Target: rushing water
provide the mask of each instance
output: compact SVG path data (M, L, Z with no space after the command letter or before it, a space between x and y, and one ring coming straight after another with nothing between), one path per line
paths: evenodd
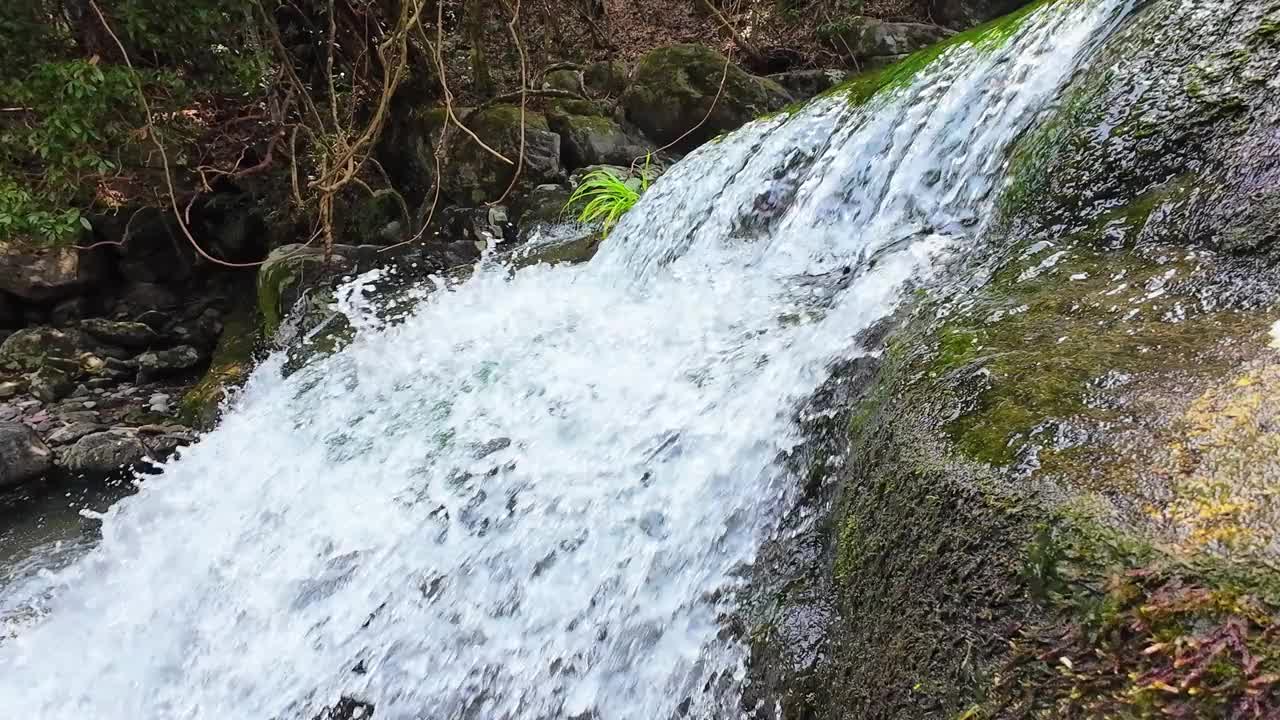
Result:
M383 279L375 272L349 286L342 305L360 331L351 347L282 380L278 358L260 368L220 427L105 514L100 543L77 562L0 592L0 703L5 717L29 720L310 719L348 695L374 704L378 718L601 718L736 717L745 652L721 626L792 485L777 460L799 441L792 419L797 406L823 382L831 362L857 352L852 337L892 309L904 286L979 231L1013 139L1050 103L1089 48L1115 23L1126 2L1099 0L1042 9L1002 48L954 48L909 85L860 109L832 97L793 115L759 122L693 154L669 172L625 219L591 264L520 269L485 264L461 287L431 293L395 325L382 325L361 298Z

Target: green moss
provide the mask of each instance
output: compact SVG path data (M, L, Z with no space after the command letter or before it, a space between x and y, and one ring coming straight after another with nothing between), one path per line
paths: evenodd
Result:
M287 309L281 307L283 289L296 280L292 266L288 262L266 263L259 272L257 282L257 306L263 320L263 329L266 335L273 335L278 329Z
M179 418L186 425L202 430L211 429L217 421L219 410L229 388L237 386L245 381L251 368L253 352L260 338L258 325L253 307L241 307L227 318L210 366L200 381L183 396L179 404Z
M1112 411L1086 405L1089 384L1110 372L1128 373L1198 367L1202 352L1222 338L1241 332L1243 324L1260 322L1231 312L1204 313L1176 323L1163 320L1179 301L1171 295L1147 292L1168 277L1188 277L1192 268L1183 260L1160 264L1138 251L1106 251L1081 242L1064 251L1054 266L1041 268L1051 249L1012 261L999 271L971 310L944 323L935 334L936 357L928 367L928 376L937 379L967 367L983 370L986 388L978 394L973 408L948 424L948 431L966 456L1000 466L1012 462L1034 428L1045 421L1084 417L1094 420L1107 419ZM1156 205L1121 210L1105 222L1137 222ZM1060 453L1050 449L1040 460L1047 463Z

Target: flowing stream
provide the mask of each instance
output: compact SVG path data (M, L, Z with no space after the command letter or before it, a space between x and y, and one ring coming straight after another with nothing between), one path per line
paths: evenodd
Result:
M345 287L340 305L360 330L353 345L282 380L280 357L259 368L220 426L102 515L101 542L78 558L0 589L0 707L14 720L310 720L348 696L371 704L377 718L594 718L609 720L739 716L746 651L722 627L749 575L754 554L788 504L793 483L778 460L799 442L793 415L838 360L857 353L856 334L892 310L904 289L981 232L1013 141L1052 102L1079 63L1129 7L1123 0L1099 0L1042 7L1009 40L981 48L960 44L903 86L858 108L831 96L793 115L759 121L690 155L658 182L587 265L508 269L490 261L460 287L428 293L395 324L381 321L366 298L386 279L376 270Z

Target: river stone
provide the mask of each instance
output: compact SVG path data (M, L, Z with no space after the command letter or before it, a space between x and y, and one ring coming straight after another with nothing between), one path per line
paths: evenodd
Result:
M675 150L686 152L724 132L733 130L760 115L781 109L794 99L780 84L766 78L754 76L731 62L726 68L726 58L711 48L683 43L653 50L641 59L632 82L622 100L628 119L649 137L664 145L675 142Z
M16 396L24 390L24 384L16 381L5 381L0 383L0 400L8 399Z
M600 164L629 165L636 160L640 162L656 148L641 137L626 130L612 119L598 115L584 116L551 111L547 115L550 128L561 136L561 146L565 168L572 170L586 166Z
M149 378L175 374L190 370L198 366L204 358L200 351L190 345L183 345L168 350L150 351L139 355L136 359L139 375L145 378Z
M61 464L67 470L74 473L91 476L100 476L109 475L123 469L127 469L148 458L148 449L135 435L109 431L85 435L62 453Z
M93 285L102 279L105 268L98 254L82 252L72 247L42 248L17 241L0 241L0 289L29 302L46 303L65 298Z
M53 453L30 427L20 423L10 422L0 422L0 488L10 487L36 479L49 470L53 463Z
M154 330L145 324L138 322L115 321L101 318L94 318L81 321L80 328L95 338L109 344L129 348L146 348L158 339L157 335Z

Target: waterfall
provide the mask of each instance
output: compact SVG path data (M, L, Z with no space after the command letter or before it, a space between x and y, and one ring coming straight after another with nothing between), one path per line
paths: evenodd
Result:
M360 331L351 346L282 380L280 357L260 366L221 424L102 516L101 541L77 559L0 592L0 703L7 717L35 720L311 720L347 696L372 705L377 718L593 718L612 720L737 716L746 652L726 626L757 549L791 499L793 481L778 461L800 441L793 420L797 407L825 380L832 363L860 352L852 338L893 309L904 288L981 234L1013 140L1053 101L1080 62L1128 8L1122 0L1045 4L999 45L957 44L907 82L858 106L835 94L794 113L758 121L684 158L652 188L587 265L511 269L485 261L466 284L421 294L412 311L387 324L367 301L386 275L375 270L345 286L339 303Z

